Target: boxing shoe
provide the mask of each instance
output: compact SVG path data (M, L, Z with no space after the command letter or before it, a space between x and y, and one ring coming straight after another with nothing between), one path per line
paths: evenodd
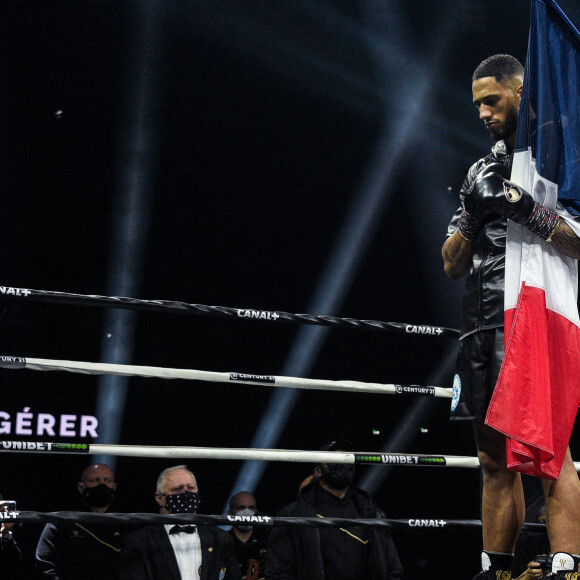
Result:
M580 559L571 555L570 553L558 552L552 556L545 558L550 570L543 578L550 578L554 580L575 580L580 579L577 570ZM539 555L538 558L542 558Z
M492 565L490 555L484 550L481 555L482 571L477 574L472 580L512 580L511 571ZM506 557L509 555L499 555L499 563L496 559L496 564L506 565L509 562L511 562L511 557ZM493 558L498 558L496 554Z

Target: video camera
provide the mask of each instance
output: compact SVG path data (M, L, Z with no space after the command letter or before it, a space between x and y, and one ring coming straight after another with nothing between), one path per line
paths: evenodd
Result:
M3 512L15 512L17 508L16 502L15 501L5 500L0 500L0 511Z
M535 562L539 563L541 568L544 572L551 571L552 563L552 559L553 559L551 555L543 554L535 557L534 560Z

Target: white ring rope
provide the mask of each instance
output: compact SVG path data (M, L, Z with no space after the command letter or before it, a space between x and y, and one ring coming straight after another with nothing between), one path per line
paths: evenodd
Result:
M479 460L475 457L459 455L430 455L406 453L363 452L345 453L338 451L306 451L295 449L249 449L218 447L188 447L157 445L106 445L99 443L57 443L50 441L32 441L0 440L0 453L33 453L81 455L114 455L118 457L144 457L160 459L174 458L187 459L226 459L268 461L279 461L301 463L353 463L359 465L398 465L407 467L418 466L441 467L458 467L470 469L479 469ZM580 461L574 461L575 470L580 472Z
M398 465L409 466L418 465L475 468L480 467L476 457L422 455L367 452L345 453L339 452L292 450L225 448L170 446L108 445L102 444L41 442L27 441L0 440L0 452L20 452L29 453L110 455L128 457L167 458L223 459L232 460L258 460L309 463L337 463L379 465Z
M86 454L91 455L108 455L125 457L241 460L256 460L307 463L337 463L365 465L420 466L466 468L479 468L479 461L477 457L464 456L366 452L344 453L340 452L262 449L171 446L117 445L78 443L64 443L12 440L0 440L0 453ZM574 462L575 471L580 472L580 462Z
M478 457L382 453L346 453L310 451L261 449L215 448L163 446L142 446L0 440L0 452L64 453L159 458L190 458L213 459L255 460L319 463L323 462L340 463L404 465L425 465L470 468L479 468ZM48 371L56 370L95 375L107 374L174 379L199 380L213 382L235 382L247 384L323 390L382 393L387 394L429 394L436 397L451 398L451 389L439 387L422 387L415 385L382 384L351 381L334 381L272 376L253 375L155 367L15 357L0 356L0 368L16 369L25 368ZM575 470L580 472L580 462L574 462Z
M428 386L372 383L344 380L339 381L238 373L218 372L145 366L127 365L73 361L0 356L0 368L16 369L21 368L43 371L64 371L83 374L98 375L106 374L167 379L179 379L229 383L233 382L254 385L320 390L359 392L387 394L401 394L424 395L451 399L452 392L450 388Z
M264 449L195 447L177 446L114 445L81 443L64 443L12 440L0 440L0 452L59 454L72 454L107 455L127 457L154 458L161 458L243 460L256 460L307 463L334 463L374 465L420 466L470 468L479 468L478 457L443 455L436 455L370 452L342 453L344 452ZM574 462L575 469L580 472L580 462Z

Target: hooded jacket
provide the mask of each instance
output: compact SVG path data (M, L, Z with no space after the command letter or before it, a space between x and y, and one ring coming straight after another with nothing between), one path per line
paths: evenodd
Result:
M325 580L325 575L321 547L319 528L302 526L292 527L281 526L273 528L269 541L266 562L266 580ZM369 527L369 563L370 573L369 580L397 580L403 578L403 570L389 528ZM281 509L277 516L286 517L315 517L317 513L315 502L316 494L319 484L317 479L302 489L295 501ZM362 519L384 518L384 515L367 493L355 487L349 487L351 497Z

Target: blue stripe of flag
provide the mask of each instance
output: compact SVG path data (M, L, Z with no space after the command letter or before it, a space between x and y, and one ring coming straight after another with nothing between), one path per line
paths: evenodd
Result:
M531 147L533 157L536 161L536 169L540 175L558 185L558 199L571 214L580 216L580 34L554 0L534 0L532 9L530 32L516 142L516 151L526 150Z

